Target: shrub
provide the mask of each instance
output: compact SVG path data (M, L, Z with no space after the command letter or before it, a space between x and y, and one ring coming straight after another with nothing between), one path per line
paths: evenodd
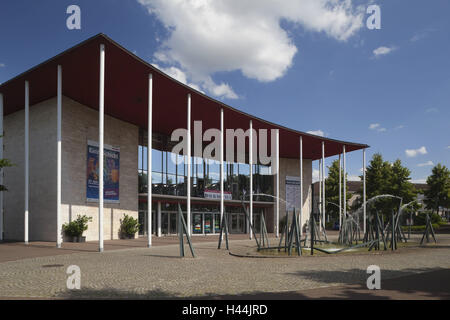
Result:
M438 224L442 222L442 218L436 213L426 212L421 212L416 216L414 218L414 225L418 226L425 225L426 225L426 214L428 213L431 219L432 224Z
M68 223L63 225L63 230L66 235L75 237L82 236L83 232L87 230L88 228L88 222L92 222L92 217L88 217L85 215L82 216L78 215L77 219L74 220Z
M120 230L120 234L122 235L131 236L135 235L135 233L139 231L139 224L138 220L126 214L124 214L124 218L120 220L121 225Z
M415 226L411 226L411 231L421 231L421 232L425 231L426 225L413 225ZM432 224L433 229L435 230L439 229L440 225L441 224ZM409 230L409 226L402 226L402 230L407 232Z

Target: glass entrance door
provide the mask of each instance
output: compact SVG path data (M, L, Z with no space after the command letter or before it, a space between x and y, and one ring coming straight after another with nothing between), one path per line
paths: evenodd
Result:
M230 232L233 233L245 233L245 215L241 213L232 213L230 216Z
M161 214L161 230L162 234L168 235L169 234L173 234L171 235L177 234L178 231L177 226L177 213L175 212L164 212L164 210Z

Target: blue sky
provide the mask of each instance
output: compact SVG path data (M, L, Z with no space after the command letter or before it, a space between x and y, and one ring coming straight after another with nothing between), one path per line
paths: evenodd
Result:
M20 1L2 1L0 9L0 83L5 81L93 35L103 32L145 60L155 64L179 79L232 106L265 119L299 130L321 132L327 137L370 144L368 159L376 152L381 152L386 160L393 161L398 158L411 170L413 180L424 180L429 174L433 164L442 163L449 167L450 149L449 121L450 117L450 2L446 0L423 1L377 0L353 0L350 6L337 7L343 15L337 20L329 11L329 0L316 0L306 15L303 5L312 0L274 2L270 1L217 1L213 4L206 0L189 1L173 0ZM76 3L81 9L81 30L69 30L66 26L66 7ZM368 15L365 10L372 3L381 7L381 30L370 30L365 26ZM348 154L348 171L351 176L361 175L362 151Z

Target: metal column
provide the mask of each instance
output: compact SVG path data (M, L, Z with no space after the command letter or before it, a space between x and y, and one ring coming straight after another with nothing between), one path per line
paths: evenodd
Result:
M99 252L103 252L104 248L103 245L103 241L104 233L103 235L104 201L104 178L103 171L104 165L103 161L104 157L104 98L105 64L105 48L104 44L100 44L100 72L99 95L99 154L98 158L99 164L99 216Z
M28 223L29 215L29 82L25 80L25 131L24 135L25 139L25 148L24 152L25 156L24 162L25 178L25 188L24 192L25 198L24 209L24 240L25 244L28 244L29 236L29 227Z
M279 129L275 129L276 141L276 169L275 167L276 173L276 236L278 239L279 235L279 212L280 202L279 195L280 197L279 190L280 181L279 164Z
M191 96L192 95L188 94L187 99L187 232L190 237L191 235Z
M57 248L61 248L62 240L61 234L62 230L61 221L61 197L62 193L61 178L62 170L61 172L62 162L62 136L61 132L62 112L62 68L60 64L57 67L57 211L56 224L57 228L56 233L56 242Z
M300 215L299 219L300 223L299 222L300 230L300 237L302 237L303 233L303 226L302 222L303 216L303 153L302 136L300 136L300 160L299 158L300 164Z
M147 224L148 229L147 231L148 241L147 246L151 248L152 242L152 118L153 96L153 81L152 74L149 74L148 85L148 128L147 133L148 137L147 148L147 217L148 215Z
M253 131L252 120L250 120L249 126L250 131L249 136L249 173L250 177L249 196L250 216L250 223L253 224ZM252 238L252 228L249 228L249 236L251 240Z

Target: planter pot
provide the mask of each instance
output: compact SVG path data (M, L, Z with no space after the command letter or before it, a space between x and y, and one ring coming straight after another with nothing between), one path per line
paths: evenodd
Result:
M86 237L84 236L71 236L73 237L69 237L68 240L69 242L73 242L77 243L86 242Z

